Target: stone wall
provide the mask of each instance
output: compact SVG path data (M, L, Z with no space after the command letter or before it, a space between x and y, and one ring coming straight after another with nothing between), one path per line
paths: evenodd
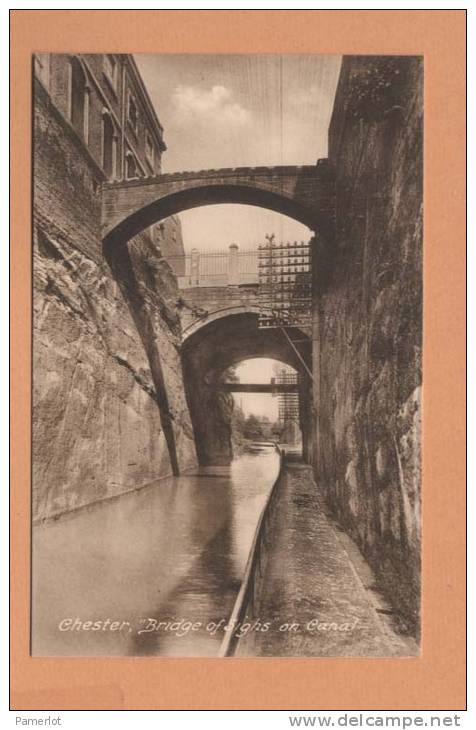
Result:
M181 470L193 466L196 459L191 425L184 393L179 352L180 326L176 311L177 285L169 267L159 256L147 232L133 240L124 250L112 252L107 260L101 247L100 230L102 173L70 125L56 109L39 83L35 87L34 152L34 294L33 389L33 520L38 521L132 490L172 473L174 457Z
M177 277L182 277L185 273L185 253L180 218L177 216L172 216L161 221L154 228L154 238L160 249L162 255L168 263Z
M418 632L420 599L420 423L421 419L422 195L422 61L416 57L348 57L344 59L329 136L329 157L336 174L336 231L334 240L318 240L316 260L316 299L314 307L314 352L316 431L317 446L313 458L320 484L339 520L357 542L377 574L379 582L410 632Z

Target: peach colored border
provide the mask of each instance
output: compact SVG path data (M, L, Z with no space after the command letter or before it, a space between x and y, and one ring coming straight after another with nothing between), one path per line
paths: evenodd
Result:
M11 264L12 284L12 459L11 514L13 569L12 574L12 709L422 709L463 709L465 705L465 79L465 12L444 10L270 11L266 10L146 11L17 10L11 12L12 154ZM30 299L31 265L30 223L31 125L30 121L31 55L33 51L122 52L425 54L425 67L424 422L424 630L422 658L403 659L283 659L33 658L29 656L30 360Z

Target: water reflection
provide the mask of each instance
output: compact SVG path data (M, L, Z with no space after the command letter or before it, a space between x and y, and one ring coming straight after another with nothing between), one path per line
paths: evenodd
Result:
M33 548L33 655L142 655L215 656L224 634L219 626L213 634L213 625L228 618L241 582L259 514L278 472L278 457L272 448L241 456L229 467L204 467L195 474L159 482L143 489L35 529Z

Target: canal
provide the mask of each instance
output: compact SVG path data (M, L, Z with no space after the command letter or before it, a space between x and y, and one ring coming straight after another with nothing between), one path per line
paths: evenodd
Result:
M273 446L262 446L254 452L238 456L229 467L201 467L189 475L162 480L136 491L65 516L56 521L35 527L33 532L32 629L32 654L39 655L99 656L110 655L216 656L223 638L223 627L229 617L243 578L246 563L259 517L279 470L279 457Z

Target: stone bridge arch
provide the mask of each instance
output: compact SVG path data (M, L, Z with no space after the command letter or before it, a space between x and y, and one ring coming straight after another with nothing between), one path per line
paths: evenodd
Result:
M271 358L292 366L301 376L301 424L304 444L310 439L311 417L306 411L311 402L311 381L300 360L282 332L276 329L258 329L258 311L233 311L215 312L210 320L195 323L182 343L182 363L189 407L194 428L198 458L201 464L228 464L232 458L231 437L231 419L230 396L220 391L220 383L227 368L244 360L254 358ZM305 332L296 328L287 328L288 333L295 343L300 354L309 367L311 362L311 341Z
M131 299L131 286L132 276L127 244L129 240L155 223L174 214L196 207L227 203L243 204L266 208L291 217L318 232L321 240L332 241L335 215L335 187L333 171L327 160L323 159L310 166L249 167L164 174L147 178L103 183L101 192L102 210L102 234L104 255L119 281L124 281L125 297ZM267 357L288 362L300 372L301 368L299 360L289 354L284 336L280 333L281 345L273 344L271 335L258 333L258 317L256 312L241 312L222 317L213 317L206 327L192 327L183 350L184 371L189 400L195 404L200 384L195 381L204 368L190 369L189 364L199 328L203 342L204 331L211 332L208 328L236 321L234 317L252 317L248 322L255 335L253 341L260 344L250 350L250 342L235 362L252 357ZM169 438L171 454L175 452L175 444L172 419L162 382L163 376L160 365L160 356L155 347L149 358L154 365L158 392L164 393L164 401L161 406L162 419ZM202 463L223 463L221 454L209 454L200 444L207 443L195 427L198 453ZM205 411L218 413L216 389L210 386L206 392L209 401ZM227 432L218 428L216 434L218 448L227 451L225 445L220 445L221 434ZM144 314L143 309L134 299L129 305ZM220 356L230 348L222 350L211 347L210 352L216 351ZM152 328L146 312L144 329ZM220 370L215 368L212 380L217 378ZM147 341L154 339L146 336ZM228 434L228 451L230 442Z
M248 314L259 316L259 307L251 304L243 304L240 305L225 307L208 312L203 316L191 322L182 332L182 345L186 347L188 339L203 328L218 320L238 315Z
M173 173L142 179L129 180L104 184L102 194L102 233L105 246L122 244L143 230L160 220L188 209L207 205L229 203L253 205L273 210L293 218L314 230L327 231L332 224L334 216L334 178L326 159L318 161L316 166L295 166L232 168Z

